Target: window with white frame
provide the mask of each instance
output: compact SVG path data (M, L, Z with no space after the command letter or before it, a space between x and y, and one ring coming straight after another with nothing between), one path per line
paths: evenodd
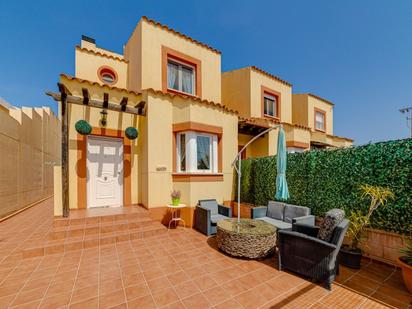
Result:
M190 94L195 95L195 67L181 63L177 61L168 59L167 80L168 89L170 89Z
M190 131L177 133L176 138L177 143L176 147L177 155L177 172L186 173L218 173L218 167L217 161L218 153L218 139L217 135Z
M264 96L264 115L266 115L272 117L278 117L277 112L278 114L278 101L276 96L271 95L267 93L265 93Z
M325 131L325 113L321 111L315 111L315 128L316 130Z

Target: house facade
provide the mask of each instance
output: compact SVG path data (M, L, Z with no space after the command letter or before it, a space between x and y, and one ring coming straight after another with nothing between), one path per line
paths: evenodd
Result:
M75 48L75 76L61 74L60 83L73 98L83 100L83 104L68 104L68 192L70 209L139 204L150 210L155 217L161 218L167 210L166 206L170 201L170 193L173 189L181 191L181 202L189 206L183 211L185 219L190 222L198 199L215 198L220 202L234 199L234 172L231 164L239 149L257 133L271 126L281 123L285 129L289 151L301 151L316 147L338 147L352 145L350 139L333 136L333 104L313 95L293 95L291 84L254 66L229 72L221 73L221 54L218 50L143 16L124 47L124 53L120 54L98 47L93 39L83 36L80 45ZM248 158L276 154L277 131L273 130L254 143L245 154ZM74 128L79 120L86 120L92 128L90 135L82 135ZM97 101L118 106L120 110L100 109L87 103ZM144 106L144 113L138 115L124 112L130 106ZM126 137L125 131L129 126L138 130L138 138L132 140ZM61 199L55 198L55 215L61 215Z

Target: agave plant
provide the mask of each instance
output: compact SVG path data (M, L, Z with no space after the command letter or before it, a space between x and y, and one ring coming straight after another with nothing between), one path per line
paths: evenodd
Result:
M370 198L370 204L368 210L366 214L361 211L362 210L352 211L349 216L350 224L348 230L347 235L351 240L350 246L351 250L359 250L359 244L365 240L364 230L370 223L370 219L374 211L379 207L385 207L389 199L394 199L394 195L392 191L388 188L385 187L373 186L365 184L360 186L361 193L362 197L366 198Z
M401 259L406 263L412 266L412 239L408 241L405 248L401 249L400 252L402 254Z

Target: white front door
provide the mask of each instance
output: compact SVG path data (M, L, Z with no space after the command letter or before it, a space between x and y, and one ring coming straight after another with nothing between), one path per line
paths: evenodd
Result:
M89 136L87 140L87 199L88 207L117 206L121 206L123 203L123 143L122 139L101 137Z

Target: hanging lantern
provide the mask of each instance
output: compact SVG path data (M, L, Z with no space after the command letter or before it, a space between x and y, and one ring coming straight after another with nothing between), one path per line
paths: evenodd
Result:
M138 136L138 132L136 128L132 127L127 127L125 131L125 134L128 139L133 140L137 138Z
M104 109L102 109L100 113L101 114L100 125L103 127L105 127L107 123L107 114L108 114L106 110Z
M92 128L88 122L84 120L80 120L75 123L75 128L78 133L82 135L87 135L91 133L92 129Z

